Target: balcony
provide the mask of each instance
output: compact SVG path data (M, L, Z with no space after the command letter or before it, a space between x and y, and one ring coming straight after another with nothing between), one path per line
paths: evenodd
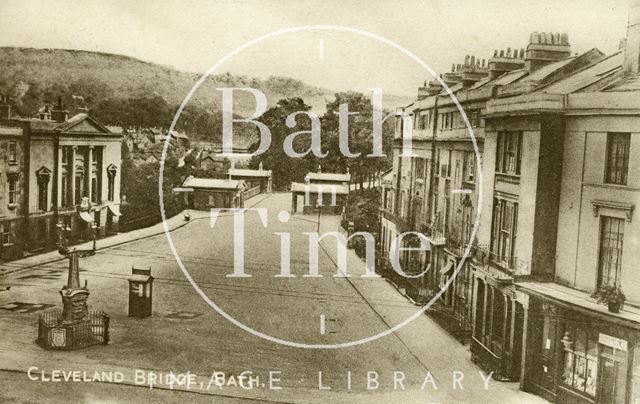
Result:
M463 257L468 246L469 242L465 242L453 237L448 236L450 237L446 237L445 248L450 252L458 257ZM474 244L471 248L468 257L473 257L473 250Z
M428 239L431 244L435 246L441 246L446 244L446 238L443 232L437 228L434 224L423 223L421 227L422 231Z

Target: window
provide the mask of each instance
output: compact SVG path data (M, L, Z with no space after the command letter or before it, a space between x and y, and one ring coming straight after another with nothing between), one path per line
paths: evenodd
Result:
M12 175L8 177L8 200L9 204L16 204L17 202L17 177L13 175Z
M42 211L48 211L48 177L42 176L38 178L38 209Z
M498 132L496 158L496 172L505 174L516 175L520 175L520 169L522 145L522 132Z
M476 168L475 167L475 156L474 152L465 152L464 156L463 165L463 181L469 183L474 183L475 181Z
M11 243L12 242L11 237L11 222L5 222L0 225L0 240L3 245L6 245Z
M11 141L9 144L9 163L11 163L13 164L17 162L17 145L15 141Z
M630 133L607 133L607 152L606 163L605 182L612 184L627 185L627 180L630 145Z
M502 199L494 199L493 219L493 224L491 246L491 253L494 260L500 263L506 264L511 268L514 264L513 252L516 239L518 210L518 203Z
M624 219L605 216L601 216L600 246L599 255L598 286L607 285L619 285L620 280L624 230Z
M429 112L426 111L422 111L417 113L416 120L416 125L417 129L422 130L424 130L428 128L430 119Z
M97 197L98 193L98 185L97 178L93 177L91 180L91 201L94 203L98 203Z
M461 242L465 245L471 241L471 235L473 228L473 207L470 199L468 195L466 195L462 203L462 225Z
M441 128L446 129L448 129L453 128L454 112L449 112L445 113L441 113Z
M480 111L478 110L471 110L473 111L469 111L467 115L468 115L469 122L472 127L476 127L480 126Z
M592 397L596 397L598 358L598 335L576 327L568 327L562 340L564 347L564 353L563 370L561 381L563 385L579 392L583 393Z
M82 173L77 173L75 179L75 204L80 204L82 200L84 189L83 185L84 183L84 174Z
M68 176L66 172L62 172L61 185L61 205L65 207L68 206L69 202L69 197L68 199L69 191L69 183Z
M63 166L63 167L68 165L69 159L70 158L69 147L67 147L63 146L62 148L61 146L62 154L61 162Z

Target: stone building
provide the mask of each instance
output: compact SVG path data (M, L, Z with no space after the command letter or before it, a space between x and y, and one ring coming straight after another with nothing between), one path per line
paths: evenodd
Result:
M224 179L198 178L189 175L185 180L180 191L185 193L185 203L189 209L204 210L208 210L212 208L227 209L244 207L244 191L246 187L243 181Z
M640 279L633 266L638 260L638 226L634 226L634 212L640 200L639 168L640 132L640 0L632 2L626 46L609 56L594 48L579 55L572 55L567 35L552 33L532 33L525 52L496 52L488 64L489 74L464 87L462 65L442 76L464 109L474 133L483 168L471 178L469 168L478 162L465 163L464 153L472 151L470 139L456 139L468 130L437 84L430 83L420 88L417 101L398 112L393 171L383 176L381 210L381 249L385 253L393 236L411 230L422 232L431 241L431 252L412 252L403 257L405 272L418 273L433 265L422 279L408 280L389 274L405 284L407 295L427 302L436 292L444 290L433 309L455 335L470 333L472 359L498 379L520 381L521 387L555 402L590 403L630 403L640 392L640 294L637 287ZM590 296L599 286L619 286L626 296L625 308L614 314ZM476 238L469 237L469 225L480 201L482 207ZM415 157L400 157L403 138L412 136ZM476 191L480 174L483 186L482 194ZM469 246L469 256L464 259L464 247Z
M3 100L0 119L0 147L6 151L0 163L5 165L0 181L2 189L0 212L0 225L2 229L2 258L7 259L21 257L24 252L36 252L52 248L57 240L57 223L62 222L71 227L71 240L90 240L93 236L93 223L98 237L117 231L120 199L121 135L115 134L94 119L83 113L70 117L60 103L53 108L44 108L39 111L37 118L20 118L11 116L10 106Z

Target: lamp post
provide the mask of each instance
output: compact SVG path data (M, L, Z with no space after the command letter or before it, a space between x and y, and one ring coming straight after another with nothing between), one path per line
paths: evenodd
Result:
M98 226L97 225L95 221L91 223L92 235L93 242L92 251L92 255L95 254L96 248L96 234Z

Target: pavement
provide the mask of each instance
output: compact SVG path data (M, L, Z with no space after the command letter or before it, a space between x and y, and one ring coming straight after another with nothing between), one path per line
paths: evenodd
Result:
M0 402L166 402L191 401L240 402L255 401L305 403L345 402L430 402L543 403L541 398L519 391L518 384L489 380L470 360L469 351L424 314L400 329L368 343L339 348L324 349L295 347L290 344L346 344L387 331L419 310L382 278L363 278L364 264L350 249L346 256L349 277L335 277L338 248L330 236L321 241L318 256L319 277L306 277L311 259L307 232L316 232L318 217L295 214L287 220L277 213L290 207L290 194L260 195L247 201L247 207L266 208L268 224L264 227L257 212L246 213L244 265L247 278L227 277L234 271L234 248L233 215L222 214L212 227L208 212L191 212L193 219L185 223L182 214L168 220L173 244L188 273L203 294L220 310L216 311L195 290L177 264L161 224L99 241L97 254L80 260L81 282L88 281L90 307L108 312L111 318L111 343L76 351L46 351L35 344L38 314L48 307L60 307L59 291L66 278L67 264L51 253L11 263L0 274L0 285L12 286L0 295L0 379L7 388L0 389ZM132 266L151 267L154 278L153 316L144 320L128 317L128 281ZM284 234L290 237L291 277L280 277ZM339 216L321 216L320 233L339 230ZM77 372L79 381L53 382L48 380L59 371ZM259 381L250 385L238 381L248 372ZM224 387L211 382L213 374L225 374ZM163 377L149 388L150 378L179 374L180 378ZM120 376L122 380L109 381L109 376ZM222 311L237 324L222 316ZM275 343L276 338L289 344Z

